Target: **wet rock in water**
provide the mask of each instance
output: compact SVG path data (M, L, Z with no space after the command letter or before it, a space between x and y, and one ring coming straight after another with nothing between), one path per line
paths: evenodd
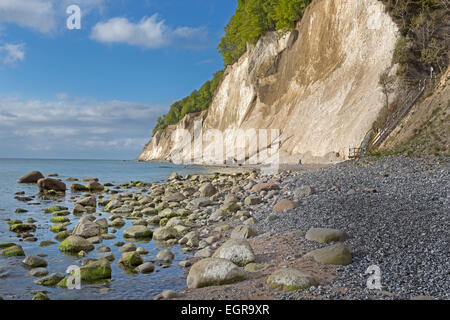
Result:
M337 244L330 246L326 247L312 251L306 254L306 256L314 258L314 260L321 263L337 265L347 265L352 263L352 256L350 252L347 247L341 244Z
M37 301L46 301L50 300L50 299L46 293L42 292L40 292L36 293L33 297L32 300Z
M105 207L105 211L109 212L115 209L120 208L123 204L123 202L119 200L115 199L109 201L107 205Z
M104 245L100 246L97 250L99 252L105 253L106 252L110 252L111 250L110 248Z
M104 186L99 183L96 181L90 181L86 184L86 188L91 192L100 192L104 190Z
M49 178L46 178L38 180L37 184L40 191L41 192L51 191L52 190L58 192L65 192L66 190L66 184L61 181L54 179Z
M65 277L60 273L54 273L48 276L35 280L35 284L45 286L55 286Z
M68 232L69 231L61 231L56 234L54 238L58 241L62 241L69 237L70 236Z
M83 198L77 201L76 204L78 204L84 207L88 206L91 207L96 207L97 203L96 198L95 196L91 196L89 197Z
M103 241L103 237L101 236L94 236L96 237L87 238L88 241L93 244L98 244L102 242Z
M28 256L21 262L25 265L29 267L35 268L44 267L44 268L48 266L48 264L46 260L42 258L35 256Z
M58 223L50 227L50 229L49 229L51 232L58 233L65 231L66 231L66 226L63 224Z
M206 183L202 185L199 190L201 197L210 197L216 194L219 191L210 183Z
M173 172L169 177L168 179L169 181L176 180L181 180L182 178L177 172Z
M153 239L156 240L163 240L161 241L172 239L177 237L177 230L172 227L163 227L156 229L153 233Z
M25 175L18 179L17 183L36 183L41 179L45 178L43 174L41 172L37 171L33 171Z
M118 228L120 228L124 226L125 225L125 221L121 218L117 218L115 219L111 222L111 226Z
M50 222L57 223L61 223L70 222L70 219L64 216L57 216L52 218L51 217Z
M312 187L308 185L304 185L299 187L294 190L294 197L297 199L307 197L314 194L315 193L315 189Z
M36 226L32 224L27 224L17 223L19 224L14 224L9 226L9 230L16 233L33 232L37 231L36 230Z
M274 212L282 212L290 210L292 210L298 207L298 203L288 199L284 199L278 202L277 202L273 209Z
M154 270L154 264L151 262L147 262L138 266L135 270L138 272L145 274L152 273Z
M25 213L29 211L24 209L18 208L15 210L15 213Z
M136 267L142 264L143 264L143 260L141 256L136 252L132 251L134 252L124 252L121 257L118 263L126 267Z
M161 293L155 296L154 299L155 300L162 300L178 298L182 296L182 295L174 291L170 290L166 290Z
M50 246L56 244L56 242L52 241L43 241L39 243L39 246L44 247Z
M0 246L0 255L3 256L9 257L18 256L26 256L22 247L13 243L1 243Z
M72 184L70 189L71 193L84 192L88 192L89 190L86 186L79 184Z
M152 231L146 227L142 225L136 225L128 228L123 231L123 234L124 238L131 238L138 239L147 238L151 238L152 236Z
M80 268L80 274L82 283L91 283L96 282L102 280L106 280L111 279L111 267L110 262L106 259L100 259L90 263Z
M149 253L150 252L146 249L142 247L138 247L136 250L136 252L142 255L145 255Z
M136 251L137 248L136 247L133 243L128 243L130 244L125 244L120 247L119 250L121 252L132 252Z
M179 261L179 266L184 267L182 268L187 268L191 266L193 264L188 260L184 260L180 262Z
M187 287L191 289L194 288L198 288L210 286L214 286L228 284L244 280L246 277L246 273L241 269L229 260L216 258L206 258L195 263L190 270L187 279Z
M307 231L307 232L305 236L306 239L312 241L318 242L320 243L324 243L345 241L348 237L348 235L343 231L335 229L325 228L312 228Z
M250 226L246 225L241 225L239 226L238 226L232 231L231 236L232 239L245 239L250 238L256 235L256 233Z
M42 267L38 268L34 268L29 271L28 274L34 277L43 277L48 275L49 273L47 269Z
M310 275L303 272L299 270L291 268L280 268L272 273L267 279L267 283L270 287L275 288L281 287L287 290L300 290L305 289L309 287L318 285L317 280Z
M61 206L52 206L43 210L44 213L48 213L63 212L63 211L68 213L69 215L68 209L67 207Z
M168 263L172 262L175 256L174 255L169 249L164 249L160 251L159 251L156 257L158 261L166 263Z
M215 258L220 258L229 260L238 265L243 266L247 264L255 261L255 255L251 246L246 240L242 239L230 239L217 249L213 256Z
M70 236L62 242L61 243L59 247L59 250L63 252L76 253L81 252L79 251L84 251L88 252L93 250L94 248L93 244L92 244L88 241L82 237L75 235L71 236Z
M101 226L96 223L92 221L92 217L86 216L81 218L75 227L72 234L75 235L85 238L89 238L100 235L101 233Z

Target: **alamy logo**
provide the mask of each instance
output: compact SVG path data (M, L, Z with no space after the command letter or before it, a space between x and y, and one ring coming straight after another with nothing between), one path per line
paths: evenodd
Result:
M367 288L371 290L380 290L382 289L381 280L381 270L379 266L375 265L370 265L367 269L365 273L369 275L369 277L367 281Z
M264 174L274 174L278 172L279 166L279 144L280 130L276 129L229 129L222 131L215 129L209 129L203 132L202 121L194 121L193 138L189 131L185 129L178 129L173 132L171 137L174 145L171 151L171 161L176 164L206 164L217 165L228 164L226 165L236 164L261 165L261 172Z
M67 19L66 24L66 25L69 30L75 30L73 29L80 30L81 28L81 10L79 6L77 5L71 5L66 9L66 13L70 15Z
M75 289L80 290L81 288L81 272L79 267L75 265L73 265L68 267L66 271L69 275L67 278L66 285L69 290L71 290Z

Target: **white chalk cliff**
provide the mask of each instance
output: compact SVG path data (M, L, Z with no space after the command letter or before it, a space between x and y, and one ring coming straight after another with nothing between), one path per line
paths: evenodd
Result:
M216 92L209 110L198 114L190 114L177 124L157 133L145 147L138 160L169 160L174 143L171 138L172 130L181 128L192 131L195 120L203 121L203 131L210 129L222 130L227 140L226 129L280 129L280 162L285 163L331 162L347 160L349 147L359 146L384 104L384 98L378 83L381 74L392 65L393 53L399 35L397 26L386 12L383 3L377 0L314 0L306 11L303 18L292 32L281 37L275 32L267 33L235 63L227 67L222 81ZM204 140L203 147L206 152L215 146Z

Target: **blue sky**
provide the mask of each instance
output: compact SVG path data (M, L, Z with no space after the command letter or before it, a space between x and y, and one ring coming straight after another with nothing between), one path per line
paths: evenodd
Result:
M197 89L217 71L223 68L223 62L216 49L224 28L236 8L236 1L230 0L51 0L0 0L0 157L123 159L134 159L149 139L157 117L168 111L170 104ZM67 6L77 4L81 10L81 30L67 30Z

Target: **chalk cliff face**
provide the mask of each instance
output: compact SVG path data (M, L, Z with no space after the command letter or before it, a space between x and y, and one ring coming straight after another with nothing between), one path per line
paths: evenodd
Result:
M227 68L222 81L217 90L208 113L189 115L178 124L156 134L140 155L139 160L170 160L170 152L174 145L170 135L176 127L192 130L195 119L203 121L203 130L218 129L222 131L226 141L234 138L226 133L228 129L280 129L280 163L332 162L346 160L349 147L358 147L371 127L384 103L384 98L378 83L381 73L391 66L394 48L399 35L397 27L385 10L383 4L377 0L314 0L294 31L281 37L275 33L268 33L253 46L235 63ZM204 141L203 148L206 153L216 144Z

